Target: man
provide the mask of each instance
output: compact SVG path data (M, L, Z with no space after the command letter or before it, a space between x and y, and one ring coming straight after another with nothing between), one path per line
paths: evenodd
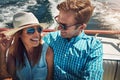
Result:
M44 41L48 44L50 45L50 46L54 51L54 80L102 80L103 72L103 62L102 58L103 54L103 50L101 42L95 38L91 36L86 35L84 32L85 27L86 27L89 20L92 14L94 8L91 4L89 0L67 0L63 2L59 4L58 4L57 8L59 11L59 15L55 17L56 20L59 25L58 29L60 31L52 32L43 37Z

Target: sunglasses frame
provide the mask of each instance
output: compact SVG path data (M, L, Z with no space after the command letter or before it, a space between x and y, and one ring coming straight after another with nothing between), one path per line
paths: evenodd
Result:
M81 26L83 24L76 24L68 26L64 25L66 24L59 23L57 19L55 19L59 17L57 16L54 17L54 18L58 25L59 24L61 28L62 26L62 29L67 30L68 27L75 26Z
M40 33L42 32L42 27L32 28L34 27L30 27L26 29L27 34L34 34L36 30L39 34ZM32 30L32 31L31 32L31 30Z

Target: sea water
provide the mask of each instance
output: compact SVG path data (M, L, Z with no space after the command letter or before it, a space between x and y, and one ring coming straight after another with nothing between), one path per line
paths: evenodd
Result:
M58 4L64 0L0 0L0 27L13 27L12 24L12 18L15 13L22 11L29 11L33 12L40 22L45 22L51 25L51 26L48 27L50 28L55 28L56 26L55 21L54 23L54 18L57 14L58 16L58 10L56 8L57 4ZM91 19L90 20L86 29L93 30L120 30L120 4L119 6L120 0L91 0L93 5L95 6L95 9ZM111 37L116 38L114 37L119 37L119 35L98 35L100 36Z

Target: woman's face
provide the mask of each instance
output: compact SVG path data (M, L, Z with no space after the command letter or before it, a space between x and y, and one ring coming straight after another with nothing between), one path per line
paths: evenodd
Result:
M32 49L30 48L36 47L40 44L41 34L42 28L40 26L36 25L34 26L33 26L23 29L21 36L20 36L23 43L27 49Z

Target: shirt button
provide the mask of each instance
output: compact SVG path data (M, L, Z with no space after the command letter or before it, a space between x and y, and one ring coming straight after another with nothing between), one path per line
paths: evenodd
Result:
M66 58L66 53L65 56Z

